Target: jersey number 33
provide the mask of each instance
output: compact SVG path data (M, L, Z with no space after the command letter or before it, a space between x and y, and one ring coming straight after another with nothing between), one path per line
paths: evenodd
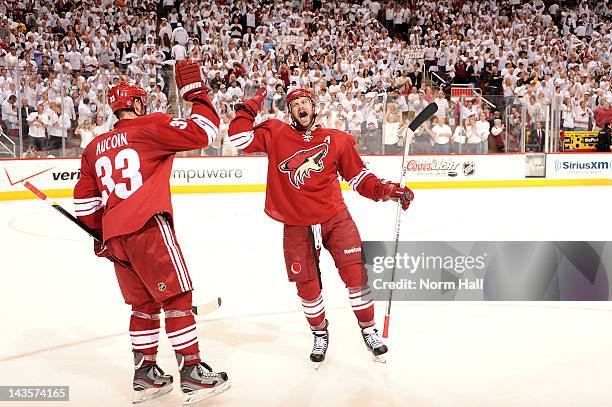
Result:
M96 161L95 166L96 173L102 184L105 188L102 192L102 204L105 206L110 195L114 191L116 196L122 199L126 199L130 196L143 185L142 175L140 172L140 159L138 153L133 149L128 148L120 151L115 157L114 162L108 157L102 156ZM121 171L121 177L125 182L115 183L112 176L115 171Z

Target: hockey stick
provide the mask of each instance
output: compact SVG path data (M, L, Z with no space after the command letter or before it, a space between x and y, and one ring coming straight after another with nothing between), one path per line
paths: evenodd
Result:
M423 109L411 123L408 128L414 132L439 109L436 103L431 103ZM398 201L396 212L395 231L394 258L398 257L397 256L400 234L401 214L402 213L401 202ZM388 338L389 325L392 300L393 293L393 289L390 289L386 312L384 321L383 338ZM404 146L404 150L402 164L402 169L400 179L400 185L404 186L406 181L407 171L407 162L409 150L409 143L405 141ZM395 280L396 265L394 261L390 282L394 282Z
M50 200L46 194L27 181L22 184L39 198L49 204L62 215L71 221L97 241L102 243L102 237L95 231L88 227L56 202ZM212 312L218 309L221 305L222 301L220 297L219 297L207 303L192 307L192 312L196 315L204 315Z
M221 297L216 298L216 299L204 304L197 306L193 306L192 308L192 312L196 315L202 315L210 313L220 308L220 307L222 303Z

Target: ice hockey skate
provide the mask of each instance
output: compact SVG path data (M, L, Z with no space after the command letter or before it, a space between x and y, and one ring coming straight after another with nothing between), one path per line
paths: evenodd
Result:
M310 355L310 359L313 363L316 371L321 365L324 362L329 342L329 334L327 330L323 331L313 331L314 341L313 347L312 351Z
M362 335L367 348L371 352L373 356L373 361L380 363L386 363L385 357L383 356L388 350L387 346L383 343L379 336L376 328L372 327L369 327L362 330Z
M179 366L181 385L181 389L184 394L184 398L183 405L190 405L195 403L215 396L228 390L231 386L228 380L228 375L224 372L214 372L210 366L203 362L198 363L193 365L183 366L183 362L182 355L177 354L177 359Z
M134 394L133 399L134 404L153 399L168 393L172 390L173 377L170 375L166 375L158 365L144 364L144 355L140 353L135 353L135 369L133 383Z

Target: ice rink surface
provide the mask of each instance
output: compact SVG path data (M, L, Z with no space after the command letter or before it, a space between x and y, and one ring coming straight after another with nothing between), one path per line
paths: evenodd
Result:
M219 311L197 319L202 355L215 369L228 371L233 389L215 398L198 404L204 406L531 406L612 406L609 388L612 359L612 308L606 303L439 303L394 303L387 364L374 364L365 349L343 285L326 251L322 256L324 295L330 322L330 347L325 364L316 372L308 360L312 339L293 286L287 282L282 255L282 226L263 214L263 193L174 195L176 230L195 288L194 296L196 304L220 295L225 303ZM17 406L131 406L132 361L128 327L129 307L123 303L110 262L93 257L91 240L40 200L0 202L1 286L0 385L70 385L70 402L12 403ZM602 205L610 205L610 187L560 187L542 188L417 190L414 204L402 219L402 240L609 240L612 220L597 215ZM395 210L393 203L375 203L346 191L345 198L364 240L392 240ZM177 378L176 366L169 342L160 334L159 365ZM141 406L180 406L181 394L176 384L172 393ZM380 327L385 303L376 304ZM70 199L60 201L72 211Z

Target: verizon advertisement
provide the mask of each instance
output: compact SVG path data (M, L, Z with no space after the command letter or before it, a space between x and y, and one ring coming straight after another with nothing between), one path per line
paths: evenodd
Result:
M0 161L0 192L27 191L21 184L22 182L29 181L34 185L40 189L72 189L80 177L80 159L36 159L32 160L4 160Z

